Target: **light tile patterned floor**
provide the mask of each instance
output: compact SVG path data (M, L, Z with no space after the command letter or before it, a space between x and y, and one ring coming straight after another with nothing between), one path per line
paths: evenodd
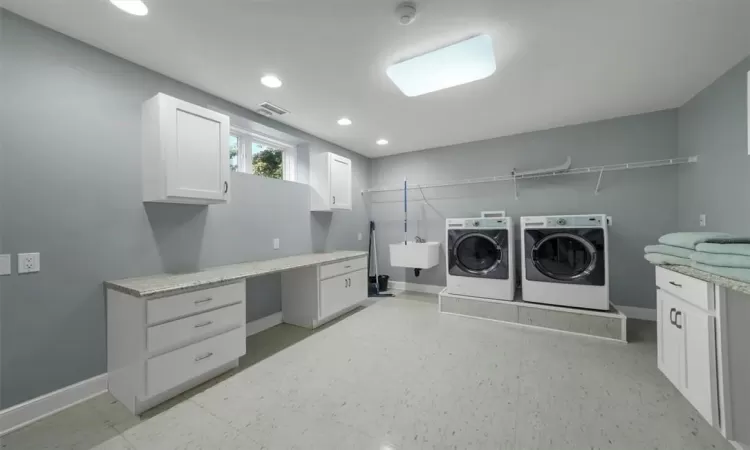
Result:
M634 323L634 341L628 345L437 313L432 297L404 294L396 298L382 300L314 333L284 324L250 338L240 369L198 388L138 418L132 416L109 395L103 395L0 439L2 449L22 450L65 449L129 450L159 449L355 449L370 450L419 449L732 449L696 412L657 370L653 324Z

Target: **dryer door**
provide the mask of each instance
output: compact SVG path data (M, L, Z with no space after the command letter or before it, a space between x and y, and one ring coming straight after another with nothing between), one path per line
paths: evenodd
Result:
M531 249L530 261L540 276L550 281L573 284L604 285L604 273L603 248L598 248L598 239L591 240L586 231L562 230L557 230L546 233L538 238Z
M462 276L471 276L484 278L503 279L508 279L507 230L473 230L461 235L454 243L451 256L456 265L463 272Z

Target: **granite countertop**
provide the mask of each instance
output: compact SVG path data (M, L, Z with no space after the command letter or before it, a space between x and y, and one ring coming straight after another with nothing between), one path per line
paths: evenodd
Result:
M268 260L258 261L215 267L198 272L181 274L163 274L105 282L105 287L136 297L145 297L154 298L194 290L228 284L244 279L283 271L339 261L368 255L365 251L338 251L329 253L306 254Z
M702 271L689 266L671 265L660 265L660 267L708 282L739 292L750 295L750 283L732 279Z

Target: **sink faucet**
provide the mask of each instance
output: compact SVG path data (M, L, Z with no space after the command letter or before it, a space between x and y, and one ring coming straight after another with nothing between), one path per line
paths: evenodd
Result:
M426 243L427 241L419 236L415 236L415 242L418 243Z

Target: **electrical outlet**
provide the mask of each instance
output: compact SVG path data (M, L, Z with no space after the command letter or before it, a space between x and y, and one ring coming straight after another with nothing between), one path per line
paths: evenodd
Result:
M362 241L363 237L362 233L358 233L358 241Z
M706 214L700 214L699 219L699 226L701 227L705 227L706 225Z
M607 225L611 227L613 223L613 219L612 216L606 216L606 219Z
M18 274L29 273L35 273L40 271L40 253L18 253Z
M280 239L278 238L274 238L273 241L273 248L276 250L280 248Z
M0 256L0 276L6 275L10 275L12 273L11 264L11 255L7 254L3 254L1 255Z

